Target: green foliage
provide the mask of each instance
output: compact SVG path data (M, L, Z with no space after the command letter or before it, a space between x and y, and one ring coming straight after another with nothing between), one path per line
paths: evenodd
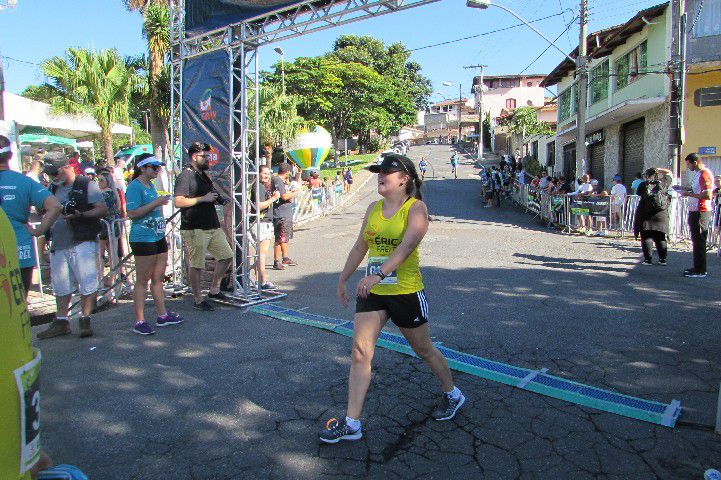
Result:
M528 156L523 159L523 165L527 173L533 176L538 175L545 175L546 173L545 169L543 168L538 160L531 156Z
M508 126L510 131L515 134L522 134L527 136L536 135L548 135L552 134L552 127L546 122L540 121L537 116L537 110L533 107L528 106L515 109L512 116L502 122L502 125Z
M401 44L393 44L386 47L381 41L371 37L341 36L336 41L332 52L313 58L300 58L284 65L287 94L298 97L298 113L308 121L326 127L335 139L357 137L361 150L374 150L370 144L372 131L385 138L405 126L415 124L417 108L425 104L431 91L429 81L420 75L420 65L408 61L411 53ZM281 81L281 65L276 63L274 72L264 72L264 83L279 85Z
M376 137L374 137L369 140L368 145L368 151L373 152L377 152L381 150L386 146L386 142L381 139L382 138Z
M260 119L261 139L262 143L274 145L283 144L295 137L301 130L308 127L308 122L298 114L298 106L300 99L296 96L282 93L281 86L269 83L261 85L260 94Z
M37 101L45 103L50 103L54 96L54 91L50 86L43 84L39 85L31 85L21 92L21 96Z

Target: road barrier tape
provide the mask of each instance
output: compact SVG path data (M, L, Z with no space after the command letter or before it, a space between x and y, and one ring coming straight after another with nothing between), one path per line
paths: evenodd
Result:
M681 413L681 402L675 399L669 404L647 400L574 382L567 379L547 374L547 369L533 370L493 361L436 344L440 352L444 355L451 369L558 399L627 417L668 427L674 427ZM277 304L268 303L251 308L251 312L292 323L314 327L334 332L349 337L353 337L353 322L349 321L286 308ZM417 357L403 336L382 330L376 345L410 356Z

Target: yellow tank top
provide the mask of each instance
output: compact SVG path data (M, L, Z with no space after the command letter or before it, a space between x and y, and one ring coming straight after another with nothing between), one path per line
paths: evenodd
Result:
M30 479L29 469L36 463L39 457L40 441L39 408L39 383L38 379L40 354L31 347L30 321L24 297L24 291L19 270L16 241L13 230L4 212L0 208L0 329L3 333L0 337L0 407L0 478L9 480Z
M398 245L402 242L408 223L409 210L416 200L415 198L409 198L391 218L387 219L382 215L383 200L376 202L369 215L363 233L364 237L369 249L369 256L366 274L370 275L377 272L380 267L391 255ZM387 277L371 289L371 293L382 295L394 295L414 293L424 289L420 270L419 249L418 246L401 265L393 272L387 272Z

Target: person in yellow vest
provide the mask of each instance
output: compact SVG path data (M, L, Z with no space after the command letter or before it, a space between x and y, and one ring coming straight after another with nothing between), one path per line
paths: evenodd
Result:
M389 319L398 327L416 354L429 366L441 385L443 392L440 403L432 415L437 420L451 420L466 399L454 383L446 360L431 340L428 327L429 310L420 270L419 246L428 229L429 223L427 206L421 201L421 181L412 160L399 154L386 154L380 164L367 167L371 172L378 173L378 193L384 198L368 206L360 233L349 254L338 283L338 297L344 307L348 307L349 299L346 282L368 254L366 274L355 289L357 297L346 417L340 420L330 419L319 433L319 439L326 443L336 443L342 440L359 440L362 436L360 417L371 377L371 363L376 343L382 329Z
M35 470L47 466L48 460L43 454L41 462L40 439L39 406L40 393L39 388L40 352L31 347L30 319L25 300L25 293L19 266L17 246L13 229L4 211L0 208L0 329L4 332L0 337L0 418L0 478L10 480L21 479L26 480L31 479Z

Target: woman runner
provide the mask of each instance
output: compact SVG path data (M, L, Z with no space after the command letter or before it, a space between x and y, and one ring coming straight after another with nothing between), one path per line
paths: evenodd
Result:
M154 328L144 320L144 310L148 281L157 311L156 327L161 327L182 323L183 319L178 315L165 309L165 295L163 283L168 255L168 246L165 236L165 220L162 213L162 207L170 201L170 195L159 196L151 181L156 178L163 163L151 154L141 154L137 158L132 181L127 187L126 196L127 213L132 221L129 238L130 246L135 258L137 280L133 292L133 297L136 319L132 332L141 335L150 335L155 333Z
M415 353L429 366L440 383L444 393L433 417L437 420L450 420L466 400L454 383L446 360L432 342L428 330L428 307L420 271L418 247L427 231L429 223L426 205L421 200L421 181L411 160L399 154L387 154L380 164L367 167L371 172L378 173L378 192L383 198L368 207L359 236L349 254L338 283L338 297L343 306L348 307L349 297L346 287L347 280L369 253L366 275L359 283L356 289L357 298L350 373L347 414L343 420L330 419L319 435L321 442L336 443L342 440L356 440L362 437L360 416L371 377L371 362L380 332L389 319L398 326Z

